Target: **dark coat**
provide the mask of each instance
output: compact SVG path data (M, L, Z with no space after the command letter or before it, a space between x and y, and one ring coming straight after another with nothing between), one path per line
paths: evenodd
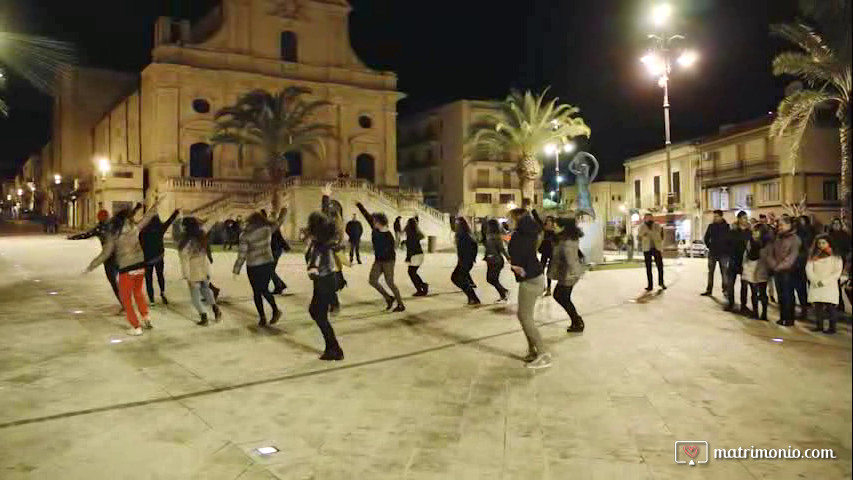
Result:
M165 222L161 221L159 215L155 215L152 219L140 232L139 238L146 262L159 259L165 254L163 238L167 230L178 215L177 209Z
M516 229L513 233L508 246L508 250L510 257L512 266L521 267L525 273L523 277L517 274L515 279L519 282L537 277L543 273L542 267L537 255L537 245L541 228L534 218L530 215L524 215L519 221Z
M724 221L719 223L715 222L711 223L707 228L704 237L704 241L709 250L709 255L716 257L725 256L730 256L732 252L731 236L730 235L731 231L727 222Z

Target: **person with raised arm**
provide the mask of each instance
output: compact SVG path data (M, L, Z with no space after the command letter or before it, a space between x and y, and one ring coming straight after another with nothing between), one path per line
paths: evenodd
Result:
M207 311L202 302L202 296L212 309L215 322L221 321L222 313L216 302L216 298L210 286L210 280L212 272L210 251L208 237L209 228L217 222L209 220L204 222L194 217L182 217L174 224L173 233L178 250L183 278L186 280L192 303L199 314L200 321L196 323L200 326L205 326L209 324Z
M275 221L269 221L258 211L249 216L245 229L239 240L239 252L233 268L233 275L238 276L245 262L247 274L253 293L253 299L259 317L258 326L263 327L267 326L267 321L262 300L267 301L272 308L272 315L269 324L273 325L279 321L282 314L276 303L273 295L269 290L269 286L275 266L275 260L271 246L271 239L274 231L280 228L284 221L288 209L282 208L279 212Z
M97 212L97 218L98 222L96 226L85 232L67 237L70 240L81 240L96 237L98 238L102 247L103 247L109 236L109 213L103 209ZM121 304L121 300L117 281L118 277L118 268L114 254L103 262L104 272L117 300L120 302L119 316L124 313L124 308Z
M140 239L145 258L145 281L149 304L154 305L154 293L153 276L156 271L162 303L168 305L168 300L165 294L166 284L164 273L164 264L165 252L163 238L172 223L178 215L178 210L176 209L165 222L161 221L159 215L155 214L151 221L141 230Z
M128 331L129 335L137 336L143 334L142 327L149 329L153 327L149 317L149 310L142 291L145 269L145 258L139 238L140 232L152 219L157 213L157 209L162 199L158 197L138 223L134 221L135 214L143 207L139 203L132 211L126 210L117 213L110 222L109 234L102 251L89 265L86 269L87 273L106 261L113 255L115 255L119 273L119 293L127 320L131 327ZM141 316L142 322L138 320L133 305L134 300Z
M396 259L394 236L389 229L388 217L382 212L369 213L361 203L356 203L357 207L371 228L371 240L374 252L374 261L369 276L370 285L381 294L386 303L386 310L392 310L398 312L405 311L405 306L398 288L394 282L394 271ZM386 283L393 293L392 297L379 282L379 277L384 277ZM397 306L393 307L396 299Z

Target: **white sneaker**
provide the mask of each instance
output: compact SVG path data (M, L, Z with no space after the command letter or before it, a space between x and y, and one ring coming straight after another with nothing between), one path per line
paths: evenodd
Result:
M127 334L131 336L140 336L144 333L143 332L142 328L131 328L127 330Z
M542 353L536 357L533 361L525 364L526 368L534 369L547 368L551 366L551 355L548 353Z

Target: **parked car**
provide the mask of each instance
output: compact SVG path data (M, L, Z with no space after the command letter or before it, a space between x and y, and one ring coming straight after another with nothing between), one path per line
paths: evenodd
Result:
M681 240L678 245L678 251L681 256L692 257L706 257L708 253L708 249L702 240L693 240L691 244L685 240Z

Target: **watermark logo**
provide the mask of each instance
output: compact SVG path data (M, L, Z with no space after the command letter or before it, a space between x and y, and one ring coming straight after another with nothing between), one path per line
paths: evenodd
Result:
M687 464L693 466L699 464L708 463L709 455L708 441L675 441L675 463L680 464Z

